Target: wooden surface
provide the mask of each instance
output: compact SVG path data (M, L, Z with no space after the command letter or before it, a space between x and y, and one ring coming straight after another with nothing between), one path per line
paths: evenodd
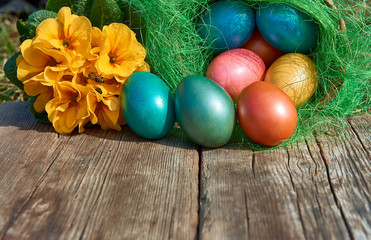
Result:
M178 128L163 140L148 141L136 136L127 127L121 132L101 130L97 128L89 128L84 134L61 135L55 133L50 125L35 121L29 112L27 103L7 103L0 106L0 239L358 239L371 239L371 162L370 158L371 144L370 116L356 116L348 119L346 130L335 136L333 131L324 131L288 147L257 153L245 148L229 146L216 149L201 148L189 141Z

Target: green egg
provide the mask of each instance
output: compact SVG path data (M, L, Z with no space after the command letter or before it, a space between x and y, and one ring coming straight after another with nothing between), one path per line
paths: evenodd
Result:
M184 78L178 85L175 95L175 108L176 118L179 124L185 133L191 140L200 145L206 147L219 147L225 145L231 138L235 126L236 118L235 110L233 101L227 92L223 88L213 81L203 76L193 75Z

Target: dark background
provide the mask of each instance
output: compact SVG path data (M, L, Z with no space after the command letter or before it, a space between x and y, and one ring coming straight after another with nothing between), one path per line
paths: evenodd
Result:
M40 9L46 8L45 7L45 3L46 5L47 0L0 0L0 14L9 13L13 15L16 15L22 18L27 16L31 13Z

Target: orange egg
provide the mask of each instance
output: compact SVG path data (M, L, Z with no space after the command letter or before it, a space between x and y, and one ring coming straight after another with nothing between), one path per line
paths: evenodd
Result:
M256 27L252 35L249 39L242 47L243 48L250 50L256 53L261 57L265 64L266 68L270 68L268 67L277 59L285 53L275 48L266 41L261 34L258 29Z
M303 54L299 53L289 53L282 56L275 61L268 70L265 77L264 81L272 83L276 85L282 89L290 96L294 103L296 107L299 107L309 100L313 95L316 89L317 85L317 74L316 67L312 60L307 56Z

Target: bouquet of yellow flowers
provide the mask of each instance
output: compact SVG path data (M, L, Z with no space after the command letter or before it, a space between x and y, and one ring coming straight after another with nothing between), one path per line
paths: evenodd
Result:
M71 133L77 126L80 132L84 132L84 126L89 122L100 125L102 129L114 129L119 131L125 122L121 109L120 100L122 85L129 76L136 71L149 71L149 65L145 62L146 50L137 40L135 34L129 27L122 23L112 23L103 26L102 30L97 27L93 27L88 17L71 14L70 7L62 7L55 18L47 18L39 23L35 31L35 36L31 39L24 40L20 47L20 54L16 54L16 78L23 83L23 87L26 94L34 97L32 108L37 115L46 112L48 120L52 123L56 131L60 133Z

